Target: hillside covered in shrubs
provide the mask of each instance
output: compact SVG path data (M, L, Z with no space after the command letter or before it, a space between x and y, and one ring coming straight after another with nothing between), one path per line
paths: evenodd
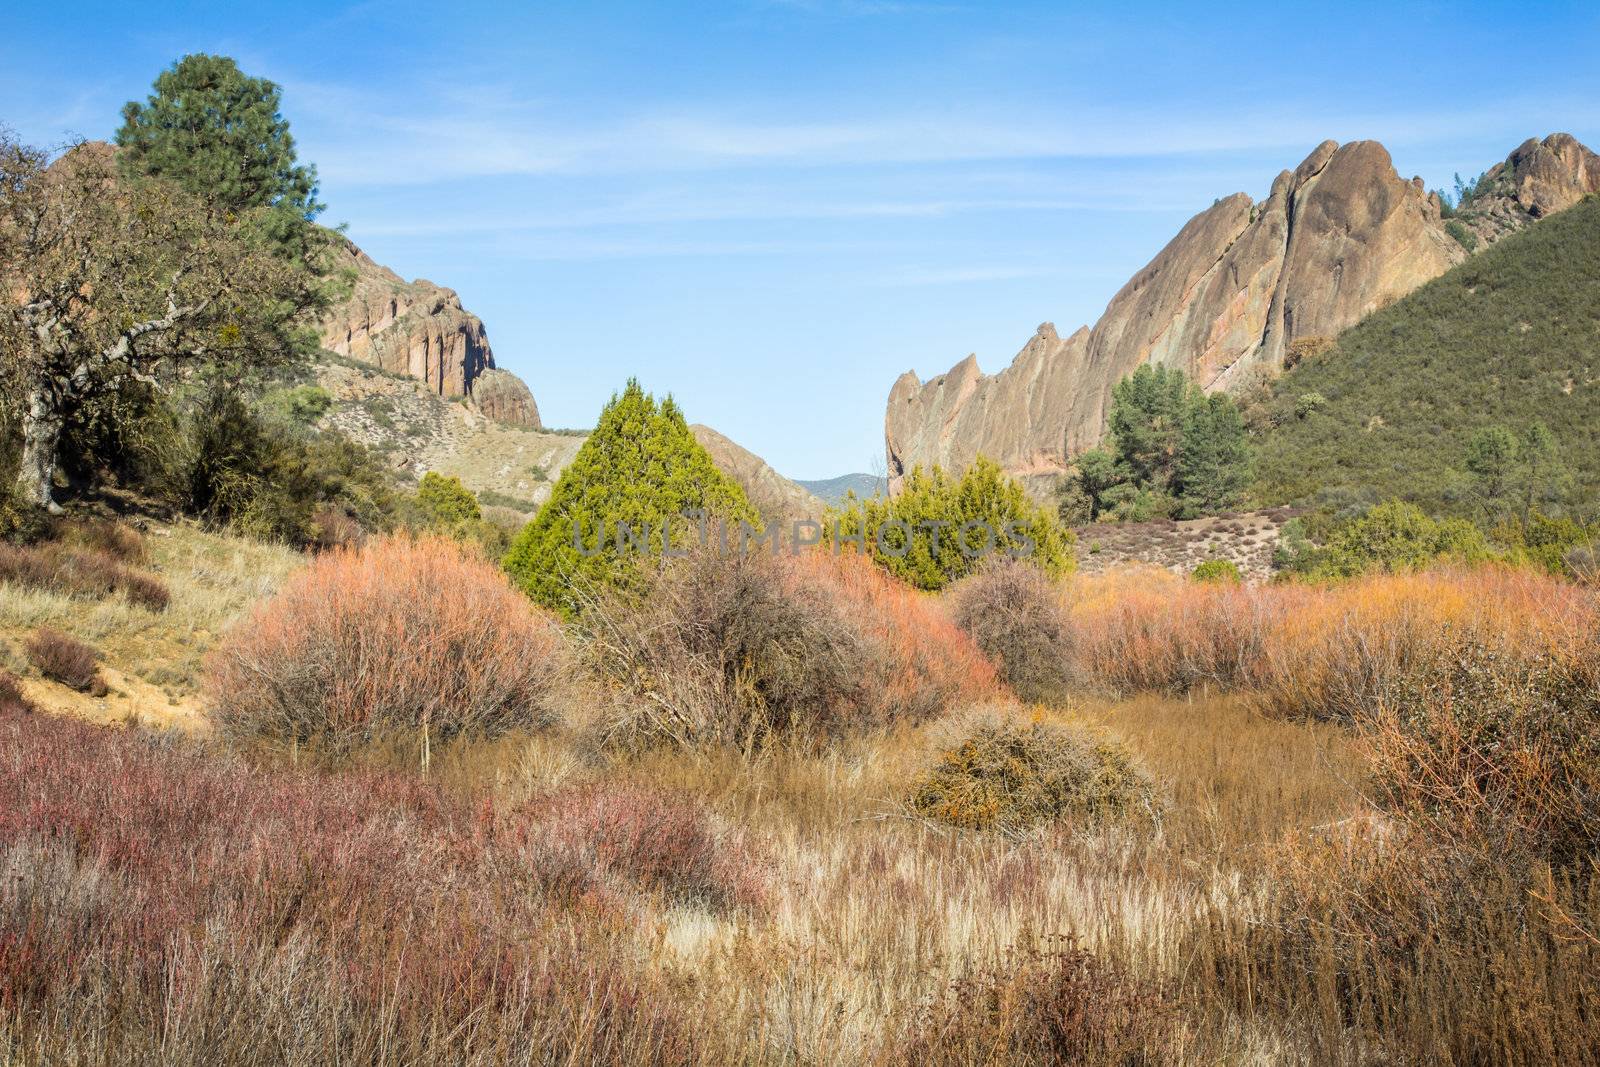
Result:
M1433 513L1494 522L1513 499L1543 511L1591 516L1600 490L1600 294L1600 200L1591 198L1498 243L1339 336L1334 343L1289 369L1249 412L1258 451L1255 495L1264 502L1352 507L1398 497ZM1501 452L1499 478L1484 479L1486 445ZM1509 445L1482 436L1496 430Z

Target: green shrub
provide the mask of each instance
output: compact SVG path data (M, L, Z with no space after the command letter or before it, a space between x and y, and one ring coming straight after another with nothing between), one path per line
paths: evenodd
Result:
M1220 584L1241 584L1242 576L1236 564L1229 560L1221 559L1211 559L1201 563L1192 571L1192 577L1195 581Z
M1466 251L1471 252L1475 251L1477 246L1477 236L1457 219L1452 218L1444 224L1446 233L1458 242Z
M1304 419L1327 408L1328 400L1320 393L1312 391L1302 394L1295 400L1295 416L1300 419Z
M675 551L687 547L694 537L693 511L727 523L745 522L759 530L759 519L738 484L718 469L690 431L682 413L670 396L659 403L631 379L625 390L606 405L595 428L557 482L547 503L513 541L502 562L513 581L537 602L570 618L585 599L606 588L638 586L647 553L661 553L669 540ZM619 523L644 536L645 548L637 552L623 546Z
M417 492L418 501L433 523L447 528L458 523L481 521L482 514L477 500L455 475L447 477L431 471L422 476Z
M974 572L990 555L1012 555L1029 560L1050 576L1059 576L1075 568L1073 532L1062 528L1054 514L1032 502L1019 482L1006 477L995 462L980 456L958 480L934 465L930 474L916 466L896 495L862 500L849 493L842 508L828 512L825 535L836 548L864 543L864 551L889 572L919 588L933 591Z
M1459 519L1433 520L1413 504L1392 500L1371 509L1366 514L1335 529L1323 547L1306 549L1292 562L1295 570L1312 579L1345 578L1367 573L1421 570L1440 561L1475 564L1493 558L1494 553L1481 531L1467 521Z
M910 792L909 805L918 815L967 829L1018 832L1053 821L1095 821L1155 811L1155 792L1150 778L1138 769L1121 747L1082 728L1068 728L1036 721L1024 727L1004 716L981 712L976 724L951 747L941 752L933 766L917 779Z

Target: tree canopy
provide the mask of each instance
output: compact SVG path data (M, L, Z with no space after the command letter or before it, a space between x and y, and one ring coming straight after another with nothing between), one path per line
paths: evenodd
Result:
M300 254L313 221L325 206L317 201L316 167L299 163L287 120L281 115L281 90L274 82L244 74L232 58L198 53L185 56L158 76L146 102L129 101L123 108L124 123L115 136L125 174L163 178L227 211L249 217L278 244Z
M1077 457L1076 472L1064 489L1064 511L1079 510L1078 519L1112 518L1139 521L1174 516L1187 518L1222 511L1239 504L1249 480L1251 459L1244 421L1233 400L1224 394L1205 395L1180 369L1145 365L1114 386L1106 444Z

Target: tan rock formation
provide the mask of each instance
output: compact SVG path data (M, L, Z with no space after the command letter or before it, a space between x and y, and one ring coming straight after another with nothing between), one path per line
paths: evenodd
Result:
M538 408L530 389L519 377L507 371L491 367L481 372L473 383L471 393L474 404L487 417L507 425L534 430L542 429Z
M821 522L826 505L811 493L778 473L761 458L710 427L694 423L690 428L697 441L704 447L717 467L740 485L753 506L768 524L777 523L784 527L783 536L788 537L787 527L796 520L808 519Z
M357 277L351 296L327 314L320 329L323 347L338 354L419 379L441 396L468 396L478 375L495 365L482 321L463 309L456 292L421 279L409 283L346 240L341 251L345 266L353 268Z
M1293 341L1305 337L1331 337L1466 258L1467 252L1446 230L1438 198L1396 174L1387 151L1374 141L1320 144L1293 172L1283 171L1259 204L1241 193L1222 199L1190 220L1169 244L1117 293L1096 325L1063 339L1047 323L1001 373L985 377L972 356L927 383L908 371L890 390L885 429L891 491L915 463L961 469L979 454L988 455L1037 491L1047 491L1077 453L1101 439L1112 387L1144 362L1183 368L1208 390L1237 389L1278 372ZM1570 205L1600 184L1600 161L1568 135L1560 134L1521 146L1504 165L1507 197L1526 221Z

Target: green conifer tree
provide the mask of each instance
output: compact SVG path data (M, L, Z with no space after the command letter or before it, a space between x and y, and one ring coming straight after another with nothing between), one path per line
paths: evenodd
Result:
M733 549L737 551L740 521L759 531L759 520L740 486L718 469L691 432L680 409L670 397L659 403L631 379L623 392L609 401L592 433L556 483L549 500L513 542L502 563L514 581L538 603L572 618L586 597L602 587L629 587L664 550L686 550L700 535L693 514L705 512L708 531L715 519L732 526ZM633 539L624 545L618 524L625 524Z

